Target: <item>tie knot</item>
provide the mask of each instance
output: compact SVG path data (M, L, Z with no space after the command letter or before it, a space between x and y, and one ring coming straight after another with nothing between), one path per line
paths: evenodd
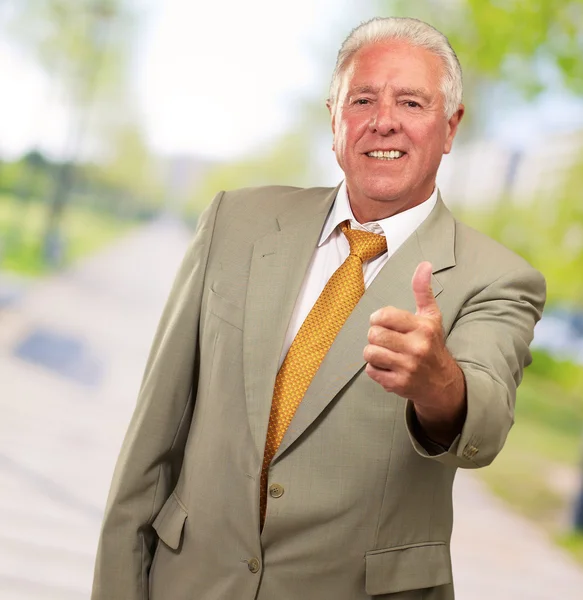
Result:
M350 229L348 220L342 223L341 228L349 243L350 247L350 253L359 257L362 262L366 262L384 252L387 248L386 237L382 235L377 234L366 231Z

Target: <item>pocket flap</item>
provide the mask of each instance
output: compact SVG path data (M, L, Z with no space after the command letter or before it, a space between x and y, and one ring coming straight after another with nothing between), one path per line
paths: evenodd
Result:
M173 492L163 506L152 525L161 540L170 548L176 550L180 544L183 527L188 515L185 509Z
M243 309L227 299L218 294L210 287L208 291L208 297L207 302L208 310L216 316L237 328L243 330L244 313Z
M375 550L366 553L366 592L371 595L383 594L434 587L451 583L452 579L451 562L449 550L444 542L430 542L385 549Z

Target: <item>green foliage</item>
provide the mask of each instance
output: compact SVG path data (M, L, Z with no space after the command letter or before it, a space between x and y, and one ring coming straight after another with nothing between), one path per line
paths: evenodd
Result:
M553 530L566 501L554 490L550 487L544 476L539 455L529 455L516 446L516 441L523 441L524 435L519 436L513 430L505 448L494 464L480 472L480 476L497 496L501 498L523 515L532 520L549 531Z
M274 143L267 153L263 153L232 162L219 164L207 172L203 180L188 204L186 213L193 215L199 214L219 191L247 187L272 184L283 185L301 185L306 183L312 172L312 141L306 133L300 130L296 133L289 134Z
M126 44L132 21L127 0L31 0L19 0L10 4L11 11L7 31L11 38L30 54L54 79L60 82L77 107L83 107L93 98L98 90L102 95L105 90L111 91L119 87L124 71L127 52Z
M547 280L547 296L549 305L562 304L583 307L583 279L582 275L583 255L583 205L580 201L580 192L583 187L583 160L572 169L562 190L551 197L544 195L525 202L517 203L503 197L498 203L479 210L458 208L454 211L462 220L487 234L524 257L544 274Z
M539 377L560 386L568 392L581 395L581 409L583 410L583 367L567 360L557 360L545 351L536 349L532 351L533 361L527 371L530 377Z
M520 400L516 408L517 422L528 421L529 425L537 429L544 429L544 435L555 436L563 441L556 447L547 449L553 452L559 450L569 438L575 447L578 443L583 433L583 389L580 385L577 389L569 391L563 386L556 384L551 380L533 375L529 375L524 386L520 390ZM577 381L581 381L582 375L582 368L578 367ZM541 442L542 438L537 443Z
M570 361L556 359L543 350L532 350L533 362L525 371L523 381L519 387L517 397L515 430L521 438L519 445L522 451L538 458L543 457L550 460L572 464L576 464L579 458L579 449L583 432L583 367Z
M549 80L548 75L541 67L543 62L554 66L563 83L579 94L583 94L583 2L579 0L463 0L456 2L417 0L387 0L379 2L380 13L414 17L426 20L448 36L467 74L472 78L476 75L487 79L504 80L531 96L557 83Z
M57 172L59 165L49 160L37 151L31 151L19 160L0 164L0 191L9 194L13 194L23 201L33 198L42 197Z
M582 447L583 415L583 397L581 390L569 392L553 380L568 379L570 373L578 369L576 376L580 381L582 368L572 365L556 363L549 380L527 368L524 380L518 391L516 410L516 422L509 435L503 450L491 466L477 472L495 493L520 513L531 519L554 538L572 538L562 534L566 521L571 516L573 498L557 480L571 480L579 476ZM583 556L580 545L564 543L564 546L583 562ZM552 358L546 357L546 365L540 369L547 372L552 365ZM535 364L542 355L536 354Z
M566 511L570 511L572 499L557 489L553 481L557 470L566 469L576 473L581 459L583 423L583 367L567 361L558 361L543 351L534 350L532 365L527 369L518 393L515 425L509 436L505 449L490 468L483 471L482 476L494 491L522 513L546 528L554 537L563 525ZM577 199L583 180L581 169L578 165L571 172L562 191L555 197L542 196L525 203L513 203L506 199L485 210L457 210L461 218L517 252L542 271L547 280L548 302L579 307L583 306L583 279L580 274L583 263L583 211ZM581 556L580 550L567 546L577 558Z
M126 204L128 211L132 210L131 206L140 206L149 212L156 212L163 206L165 193L162 171L159 164L148 147L144 134L140 126L128 112L118 111L116 122L107 125L107 158L99 164L86 167L84 171L87 177L106 189L117 190L114 194L118 203ZM118 118L123 115L123 121Z
M567 550L583 565L583 532L580 533L576 532L570 532L572 533L556 535L556 539L557 543Z
M159 211L163 201L163 193L159 170L144 144L139 131L127 127L112 132L114 150L111 159L106 164L75 164L75 177L70 191L71 201L78 205L122 219L153 215ZM50 160L35 150L16 161L0 163L0 192L8 196L13 196L21 202L23 208L28 201L46 201L50 198L63 163ZM125 136L131 141L126 143Z
M138 202L151 213L162 204L162 180L135 115L135 107L131 106L127 75L132 37L137 20L132 0L10 0L5 13L9 17L3 32L47 72L53 85L70 109L68 116L66 154L72 162L68 165L58 165L41 175L42 165L38 162L6 169L6 175L0 171L3 183L2 188L23 197L45 198L51 206L48 228L56 230L64 208L81 187L101 187L106 202L115 197L124 210ZM89 139L107 157L99 168L79 164L79 156Z
M41 242L46 216L46 205L34 199L24 203L13 196L2 194L0 198L0 268L29 276L36 276L47 272L49 267L42 261ZM73 206L66 214L63 225L66 243L66 253L65 262L68 264L99 249L132 227L132 222L122 222L111 215L98 212L85 207Z
M566 477L570 480L579 476L583 447L583 367L567 361L557 361L545 352L536 349L533 353L533 363L525 372L523 381L518 390L515 422L503 450L490 467L479 471L480 475L495 493L521 513L530 518L545 530L583 563L583 547L579 536L561 533L567 516L571 514L573 499L557 481Z

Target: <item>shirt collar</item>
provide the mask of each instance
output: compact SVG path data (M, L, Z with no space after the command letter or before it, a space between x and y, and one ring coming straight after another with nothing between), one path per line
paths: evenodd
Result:
M344 180L339 189L335 200L323 228L319 241L318 246L323 245L342 222L349 220L351 228L384 235L387 237L387 243L389 250L389 255L393 254L397 249L419 226L429 215L437 203L438 191L437 185L428 199L420 204L397 214L381 220L360 224L354 217L348 196L346 184Z

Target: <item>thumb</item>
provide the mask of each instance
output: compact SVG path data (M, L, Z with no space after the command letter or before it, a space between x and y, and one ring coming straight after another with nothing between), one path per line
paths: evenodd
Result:
M426 261L419 264L412 278L412 287L416 305L416 314L419 315L431 316L440 314L431 286L432 264Z

